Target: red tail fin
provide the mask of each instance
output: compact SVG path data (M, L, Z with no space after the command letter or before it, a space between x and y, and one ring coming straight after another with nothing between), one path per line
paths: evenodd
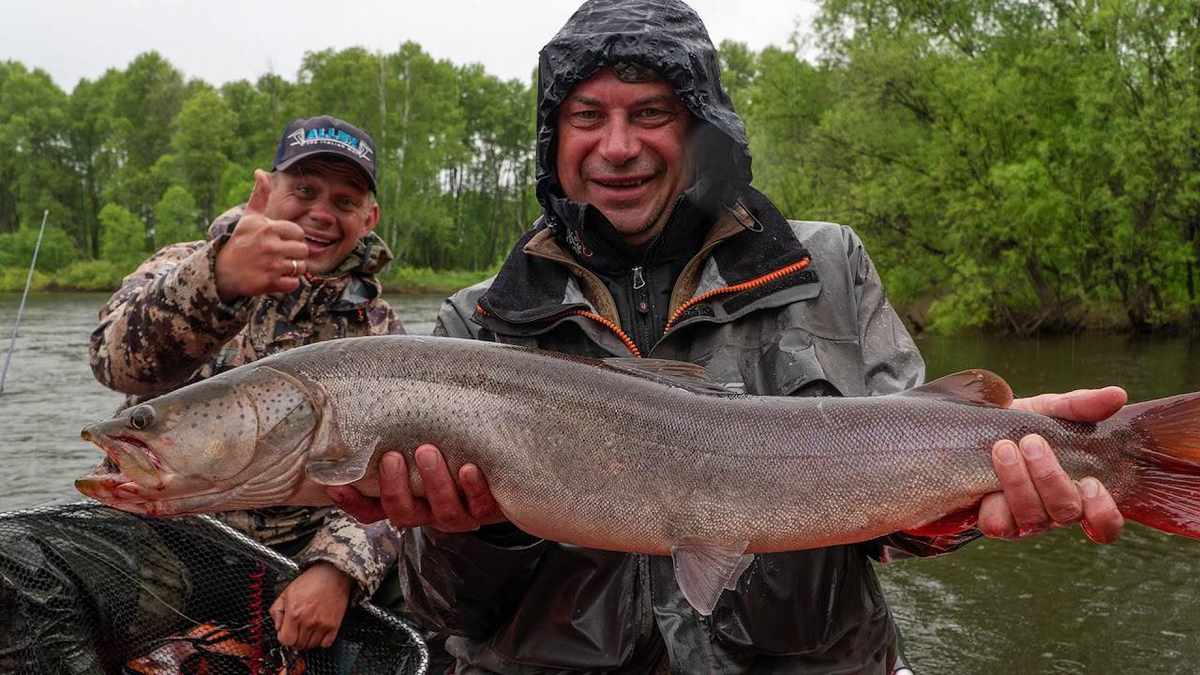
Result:
M1200 539L1200 393L1194 393L1127 406L1114 417L1114 422L1126 419L1135 432L1140 447L1133 451L1137 464L1139 491L1119 504L1123 515L1132 520L1165 532Z

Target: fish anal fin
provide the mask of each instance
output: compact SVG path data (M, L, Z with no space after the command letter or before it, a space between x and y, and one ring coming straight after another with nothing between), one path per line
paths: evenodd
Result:
M940 517L934 520L903 531L908 534L927 537L951 535L960 533L976 525L978 518L978 507L973 507Z
M977 369L963 371L945 376L920 386L895 394L897 396L930 398L981 406L1009 407L1013 399L1013 392L1005 380L991 371Z
M663 359L629 358L607 358L602 361L610 367L628 374L656 381L669 386L677 387L700 393L737 395L737 393L710 379L702 366L685 362Z
M733 544L693 543L679 544L670 548L676 579L685 598L702 615L710 615L723 591L735 589L739 578L753 561L753 555L744 554L749 542L744 541Z

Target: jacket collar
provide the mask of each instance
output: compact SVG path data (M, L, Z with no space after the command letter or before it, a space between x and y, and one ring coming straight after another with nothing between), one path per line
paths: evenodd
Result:
M588 257L575 255L563 244L563 237L541 220L517 244L479 304L484 311L475 314L475 321L501 334L530 334L546 330L572 310L589 311L615 323L619 321L615 303L604 284L587 264ZM677 280L671 299L672 314L690 300L719 290L752 283L809 257L808 251L796 237L788 221L763 194L749 187L743 189L739 197L719 212L708 229L698 254L688 263ZM736 295L753 294L753 301L737 308L748 311L793 300L791 281L810 283L817 280L809 270L783 283L766 284L726 295L722 299L727 305ZM746 312L721 312L729 320Z

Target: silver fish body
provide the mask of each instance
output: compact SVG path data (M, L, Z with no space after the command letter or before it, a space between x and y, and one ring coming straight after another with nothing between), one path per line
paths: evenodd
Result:
M970 370L900 395L870 398L797 398L732 395L705 381L692 365L629 359L597 360L473 341L391 336L325 342L274 356L178 390L85 430L121 467L123 474L100 474L80 479L80 490L120 508L162 514L289 504L329 503L321 485L354 484L367 494L377 494L377 459L387 450L411 453L422 442L439 447L453 471L466 462L479 465L506 517L531 535L590 547L651 554L675 554L678 571L682 550L724 551L723 574L727 577L746 565L746 554L801 549L861 541L920 526L977 505L982 496L999 488L989 450L997 439L1043 434L1072 477L1096 476L1121 504L1137 501L1148 466L1139 449L1149 444L1133 410L1097 425L1069 422L1006 408L1012 393L998 376ZM415 470L409 478L421 490Z

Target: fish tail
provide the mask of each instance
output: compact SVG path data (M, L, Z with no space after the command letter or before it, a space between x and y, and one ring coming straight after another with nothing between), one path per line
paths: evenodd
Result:
M1132 452L1138 477L1138 485L1133 494L1119 502L1119 507L1125 517L1150 527L1169 533L1200 539L1200 393L1193 393L1126 406L1112 419L1127 423L1133 430L1138 441Z

